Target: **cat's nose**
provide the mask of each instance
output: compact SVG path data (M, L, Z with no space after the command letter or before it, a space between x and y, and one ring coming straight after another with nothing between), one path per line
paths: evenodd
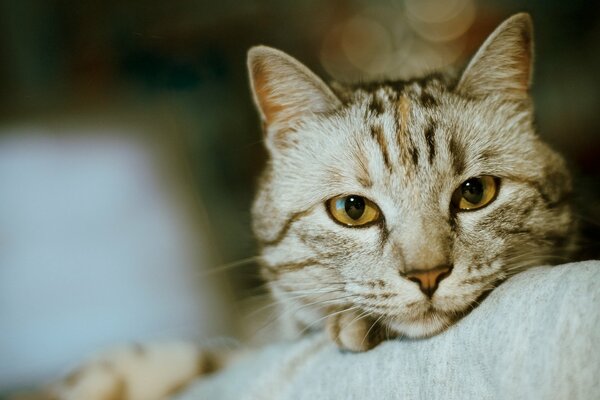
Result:
M407 272L405 275L406 278L418 284L421 291L426 295L431 298L438 287L441 280L442 280L451 274L452 266L441 266L436 268L427 270L418 270Z

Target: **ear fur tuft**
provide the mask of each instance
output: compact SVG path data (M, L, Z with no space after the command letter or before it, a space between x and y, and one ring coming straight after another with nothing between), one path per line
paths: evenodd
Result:
M283 52L266 46L257 46L251 48L248 53L248 67L252 92L262 119L267 126L276 124L284 126L293 124L303 117L313 113L326 112L336 108L341 104L339 100L325 83L300 62Z
M493 33L489 36L470 62L464 72L457 86L457 92L472 97L500 96L505 98L518 99L526 98L530 87L533 65L533 29L531 17L526 13L519 13L509 18L499 25Z

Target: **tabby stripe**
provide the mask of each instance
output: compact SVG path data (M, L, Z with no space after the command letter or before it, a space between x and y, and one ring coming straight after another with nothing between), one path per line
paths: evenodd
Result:
M368 105L369 110L376 116L380 116L384 111L384 105L380 98L376 95L374 94L371 99L371 100Z
M329 253L322 251L322 243L307 235L303 234L299 234L298 239L317 255L320 257L327 258L335 257L337 253Z
M384 220L382 219L380 223L381 231L381 238L380 242L381 246L381 251L383 251L388 239L389 235L389 230L386 225Z
M453 167L456 175L461 175L464 173L465 167L464 151L463 150L456 141L454 137L450 139L449 150Z
M391 310L395 313L399 307L397 305L379 304L373 304L369 303L369 300L374 300L374 298L364 299L358 298L356 302L360 302L360 307L367 309L369 311L381 314L382 313L389 314Z
M480 271L484 266L484 264L474 262L473 264L469 264L467 267L467 273L471 274L474 271L472 270Z
M373 185L373 183L369 176L365 176L359 175L358 177L357 175L357 180L363 187L367 188L367 189L372 187Z
M547 208L555 208L564 206L570 204L572 193L569 191L565 192L561 190L561 194L557 199L552 199L547 191L553 189L551 188L545 187L539 184L539 182L517 177L512 175L509 179L523 183L533 188L539 195L544 202ZM556 179L552 179L553 177L546 176L544 180L548 182L556 182Z
M570 204L571 193L569 192L564 193L556 199L551 199L546 190L543 189L541 185L537 184L531 184L536 190L539 194L542 199L545 203L548 209L561 207Z
M420 153L419 149L421 146L416 143L416 139L415 135L407 135L408 148L412 162L415 167L418 167L419 163Z
M436 98L425 90L426 89L422 89L420 97L420 101L423 106L427 108L432 108L438 105L438 102Z
M409 100L405 95L401 95L398 101L396 109L396 119L400 125L400 130L399 134L405 134L407 130L407 125L409 117Z
M477 276L472 278L466 279L462 281L462 284L466 284L468 285L472 284L476 284L488 281L493 277L499 277L500 275L499 271L492 271L494 272L488 274Z
M287 273L297 271L305 268L311 266L322 265L319 261L315 259L308 259L296 262L288 263L284 263L272 265L264 263L262 266L265 272L273 276L276 276L282 273Z
M363 298L368 300L379 299L387 299L398 296L397 295L396 293L383 292L385 293L359 293L357 294L363 297Z
M459 228L457 220L456 211L452 211L449 216L447 220L448 226L449 224L450 229L455 235L458 234Z
M357 155L357 160L359 168L358 169L356 178L359 183L364 187L368 189L373 186L373 182L370 176L367 165L368 165L368 159L362 151Z
M537 208L537 201L534 197L531 204L523 203L524 204L519 203L503 208L498 209L493 211L480 221L478 227L483 230L490 230L499 236L503 234L531 233L531 230L525 227L524 225L530 215ZM506 228L506 223L510 223L510 227ZM504 224L499 224L498 221L504 221Z
M410 146L409 152L410 151L412 161L415 166L418 166L419 162L419 151L416 145L412 140Z
M436 123L431 120L425 130L425 136L428 147L428 156L429 164L432 165L436 154L436 146L435 137Z
M372 125L371 128L371 136L375 139L379 146L382 153L383 159L386 166L388 170L391 170L391 165L390 161L386 142L384 136L383 129L381 125Z
M408 303L403 306L405 308L411 308L417 305L421 305L421 301L415 301Z
M376 279L378 280L368 281L367 283L370 287L374 289L374 288L379 287L381 288L386 286L386 282L385 281L381 279Z
M403 159L403 163L407 164L408 153L407 149L408 147L405 141L407 136L408 122L410 109L409 108L409 101L406 95L402 94L399 98L395 112L396 121L398 126L397 127L396 137L399 154L401 154Z
M271 246L278 245L286 236L288 232L294 223L304 216L310 212L310 209L294 213L287 220L280 231L276 234L275 238L270 240L266 239L259 239L261 245L266 246Z

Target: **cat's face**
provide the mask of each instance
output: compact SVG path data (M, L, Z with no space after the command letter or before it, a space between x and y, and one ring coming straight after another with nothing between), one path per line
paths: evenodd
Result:
M249 60L255 97L266 126L266 143L271 155L253 210L254 230L261 244L264 272L275 294L303 324L318 326L328 314L352 308L393 331L415 337L431 335L444 329L476 304L477 297L511 274L526 267L552 262L570 246L573 223L566 199L571 185L562 159L545 145L534 132L528 90L531 59L531 29L529 19L504 23L488 40L457 82L449 85L443 78L432 76L408 82L392 82L340 89L337 95L297 61L275 50L262 47L251 50Z

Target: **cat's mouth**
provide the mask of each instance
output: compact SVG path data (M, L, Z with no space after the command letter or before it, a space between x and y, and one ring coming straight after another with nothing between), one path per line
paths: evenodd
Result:
M466 314L468 311L460 312L450 312L436 308L433 304L430 303L425 306L424 310L421 310L417 313L407 316L397 317L386 320L385 325L398 334L412 338L423 338L433 336L447 329Z
M471 293L470 298L462 297L459 302L455 299L451 302L449 298L421 300L404 306L405 312L399 315L385 318L385 325L399 334L413 338L423 338L433 336L442 332L457 322L472 311L475 307L488 296L492 289L487 289L479 292ZM504 280L496 279L488 287L495 287Z

